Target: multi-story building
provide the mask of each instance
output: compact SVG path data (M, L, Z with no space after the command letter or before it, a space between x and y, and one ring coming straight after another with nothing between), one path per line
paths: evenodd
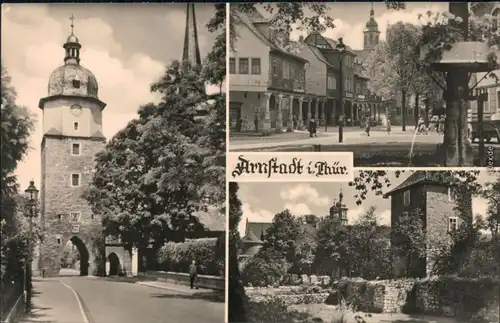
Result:
M473 85L480 81L476 88L479 89L484 89L488 92L487 100L484 104L483 120L500 120L500 86L496 83L495 79L487 77L486 73L477 73L471 77ZM500 28L500 2L481 2L471 3L471 10L478 16L482 16L489 13L493 19L493 28L498 29ZM477 120L477 101L470 101L470 108L468 112L469 121ZM500 70L493 71L497 76L500 75ZM500 58L500 51L496 53Z
M230 86L230 130L235 131L248 131L269 132L274 130L280 132L284 129L292 132L293 126L293 116L300 117L300 110L309 102L305 102L305 74L307 61L303 58L284 49L283 45L288 41L288 35L282 30L270 26L270 22L257 12L250 14L238 12L233 12L238 38L234 41L229 60Z
M337 94L330 101L326 106L327 108L326 115L331 117L328 121L333 125L337 125L341 114L339 101L341 97L344 103L344 113L346 125L352 125L354 118L353 104L354 98L354 61L356 54L348 45L342 54L336 49L338 42L329 38L325 37L318 33L312 33L304 39L305 43L314 47L319 50L333 70L340 71L340 63L342 60L342 76L343 78L342 89L338 85L336 90ZM337 84L339 84L340 73L337 73Z
M462 210L462 216L458 215L456 209L458 205L455 195L452 190L454 185L456 185L456 180L451 177L445 177L441 174L436 172L422 171L417 171L411 175L402 183L383 197L391 197L391 227L394 228L398 223L400 217L410 215L420 215L428 243L427 248L426 257L420 260L420 265L413 269L412 274L418 277L424 277L430 274L432 266L432 252L435 245L441 243L451 243L449 232L457 229L464 219L463 214L470 214L470 219L472 222L472 202L468 204L471 208L467 210ZM401 268L404 266L406 259L401 258L394 261L394 273L397 277L403 274ZM469 195L460 197L471 201L472 197ZM461 203L462 209L465 204ZM390 243L395 244L394 240ZM416 212L418 209L420 213Z
M319 125L324 125L326 122L331 123L332 117L332 106L334 101L338 99L338 82L339 72L336 67L329 63L321 51L316 47L304 42L302 37L297 45L298 54L309 62L306 72L306 99L311 102L308 110L302 112L302 120L298 120L300 125L303 120L315 119L319 120Z

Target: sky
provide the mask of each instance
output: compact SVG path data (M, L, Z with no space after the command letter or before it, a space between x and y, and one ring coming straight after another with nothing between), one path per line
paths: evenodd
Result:
M287 209L295 216L314 214L318 216L326 216L334 201L338 201L338 197L341 190L343 191L343 201L348 209L348 220L351 224L356 222L357 218L372 206L376 208L377 217L382 225L390 225L390 199L385 199L381 196L377 196L374 192L368 192L366 199L360 206L356 205L355 190L346 183L317 183L313 182L295 183L286 183L267 182L263 183L239 183L238 195L242 204L242 211L243 215L239 225L239 233L244 236L246 219L250 222L271 222L275 214ZM397 178L394 172L389 172L387 177L391 180L391 187L383 189L384 194L402 183L412 172L407 170ZM487 202L481 198L473 198L473 214L485 214L487 209ZM483 171L477 179L480 184L494 181L496 178ZM356 171L354 176L358 175Z
M99 98L107 104L103 117L103 134L109 139L132 119L136 117L139 106L158 100L149 90L150 84L158 79L172 60L181 60L185 26L185 4L138 4L2 4L1 53L2 64L6 66L18 95L17 103L28 107L35 115L37 119L36 128L30 140L32 149L18 168L17 173L21 189L25 189L32 178L40 188L40 147L42 135L42 115L38 105L39 99L46 96L49 76L54 69L63 64L64 52L62 46L70 32L70 15L75 15L75 33L82 45L81 56L81 65L91 70L95 75L99 84ZM215 11L214 4L196 4L196 15L201 56L204 57L210 50L216 36L208 31L205 26ZM208 87L207 92L219 91L217 88Z
M328 9L328 15L334 19L335 28L327 30L324 34L324 36L334 39L342 37L345 44L354 49L363 49L363 31L369 18L372 2L349 2L343 3L339 2L326 4ZM388 24L393 24L399 21L418 24L418 14L425 14L429 9L433 12L444 12L448 10L448 2L406 2L406 9L398 11L392 10L388 10L384 2L374 2L373 7L375 14L375 19L379 26L380 36L380 40L385 40L386 32ZM297 40L302 33L296 30L291 34L292 40ZM263 10L259 9L260 13L267 17L270 15Z

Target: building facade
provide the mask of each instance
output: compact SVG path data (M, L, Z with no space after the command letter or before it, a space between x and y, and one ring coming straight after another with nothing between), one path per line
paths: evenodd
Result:
M238 38L235 42L229 58L230 88L230 106L229 110L230 128L232 132L254 131L263 133L289 131L293 131L294 115L304 124L304 120L300 118L300 110L310 102L305 102L305 86L306 60L301 57L283 49L283 42L287 42L289 36L281 30L272 27L266 19L256 12L251 15L235 11L235 28L238 34Z
M308 120L313 119L318 121L318 125L322 126L326 123L331 124L332 116L332 107L333 103L338 97L338 81L339 73L338 69L329 63L318 48L307 43L301 38L297 46L298 54L309 62L306 71L306 99L309 103L305 110L299 112L306 125ZM299 120L299 124L304 124L304 122Z
M391 197L391 227L394 228L398 223L400 217L411 215L420 215L423 225L428 245L425 259L421 259L420 265L412 270L413 275L419 277L425 277L431 274L433 249L436 244L446 244L451 242L449 233L458 229L464 218L457 213L458 204L455 195L452 190L456 182L454 178L443 178L443 176L434 172L424 171L417 171L411 175L402 183L394 189L386 194L385 197ZM405 273L400 269L406 264L406 259L401 258L394 261L394 273L397 278ZM470 219L472 222L472 198L470 195L460 197L469 200L470 210L462 210L463 214L470 214ZM393 246L396 242L392 239Z
M487 93L487 100L484 104L483 111L483 120L500 120L500 85L496 83L495 79L489 77L484 73L476 73L472 78L473 85L479 82L476 89L484 89ZM493 28L500 30L500 2L496 1L491 2L483 2L471 3L471 9L475 15L480 17L488 14L492 16ZM468 111L468 115L469 121L474 121L478 119L477 108L477 101L470 101L470 108ZM495 70L494 72L498 77L500 74L500 70ZM496 51L496 55L500 57L500 51Z

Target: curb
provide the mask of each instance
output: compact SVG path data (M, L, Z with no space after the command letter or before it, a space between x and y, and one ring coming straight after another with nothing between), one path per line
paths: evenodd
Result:
M191 294L190 292L183 290L170 287L162 286L157 285L157 284L146 282L136 282L136 284L142 285L155 288L167 290L175 291L187 294Z

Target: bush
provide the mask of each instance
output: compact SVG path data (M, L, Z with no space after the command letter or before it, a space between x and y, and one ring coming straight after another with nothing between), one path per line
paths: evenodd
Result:
M188 240L186 242L178 243L170 242L166 244L159 250L157 255L159 264L161 270L175 272L188 273L189 267L192 261L195 260L198 266L198 273L204 275L222 276L224 272L224 267L222 262L218 259L220 256L220 252L218 252L218 245L217 238L204 238L200 239Z
M472 321L498 321L499 317L498 310L499 303L500 283L498 280L490 278L472 279L453 277L440 277L436 279L432 278L417 280L415 284L416 294L416 303L414 307L418 312L441 315L442 314L452 315L461 319L466 319Z
M303 320L309 316L306 314L300 313L296 310L292 310L283 300L278 297L274 298L268 298L260 302L249 301L246 306L248 315L248 322L259 323L294 323L298 321Z
M278 253L271 249L267 250L262 249L258 253L247 262L241 274L241 279L245 287L246 286L262 287L271 286L278 286L287 273L290 266Z

